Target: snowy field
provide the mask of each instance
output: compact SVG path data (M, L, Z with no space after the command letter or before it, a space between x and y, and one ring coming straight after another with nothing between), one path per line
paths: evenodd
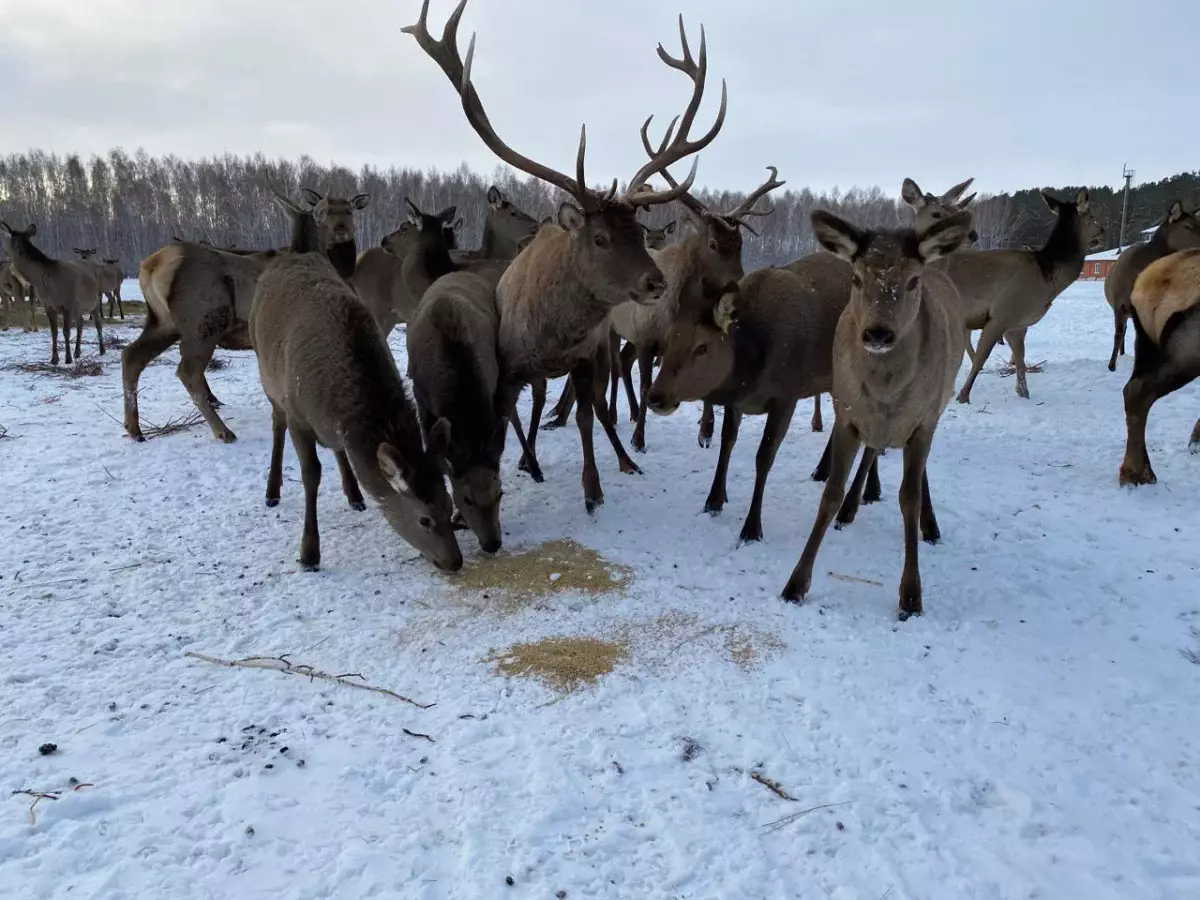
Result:
M1107 372L1112 322L1098 283L1074 285L1028 337L1029 361L1048 360L1025 402L996 370L1009 354L999 347L966 408L952 403L935 443L929 470L944 541L921 552L926 616L900 625L895 618L902 553L898 452L880 461L886 499L825 540L808 604L796 608L777 599L811 527L821 487L807 478L823 447L802 403L767 488L763 543L736 549L763 420L746 418L730 476L730 504L718 519L701 513L718 451L696 447L697 405L649 423L644 477L622 476L598 428L596 449L608 503L591 519L583 511L575 427L539 436L547 483L535 486L505 459L505 558L566 537L603 555L626 580L606 593L555 592L521 601L455 584L490 564L463 533L468 572L441 577L397 540L378 514L348 509L328 453L320 503L323 571L296 571L304 499L290 445L282 505L264 508L270 418L252 354L222 354L232 365L208 377L240 442L225 447L203 427L139 445L123 437L118 353L106 355L103 375L73 380L11 368L49 359L48 334L0 333L0 602L0 898L222 898L513 898L947 900L1200 898L1200 459L1186 452L1200 397L1196 384L1157 405L1147 435L1159 485L1130 491L1116 486L1125 437L1121 394L1133 357ZM570 691L512 672L510 647L555 638L593 638L617 649L613 671ZM350 673L431 706L423 710L389 696L270 671L220 667L185 656L188 651L228 659L282 655L332 674ZM158 423L191 410L170 353L142 377L142 416Z

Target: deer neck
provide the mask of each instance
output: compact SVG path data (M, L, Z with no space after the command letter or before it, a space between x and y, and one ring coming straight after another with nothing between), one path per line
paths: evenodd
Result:
M1076 280L1082 271L1086 251L1081 230L1082 223L1078 215L1064 215L1060 214L1057 218L1055 225L1045 244L1035 254L1040 270L1052 286L1060 289Z
M353 276L357 263L357 251L356 242L352 240L331 244L328 249L327 256L334 268L343 279L348 280Z
M56 272L60 265L60 261L50 258L29 241L23 245L14 243L11 255L12 269L27 282L35 286L42 283Z

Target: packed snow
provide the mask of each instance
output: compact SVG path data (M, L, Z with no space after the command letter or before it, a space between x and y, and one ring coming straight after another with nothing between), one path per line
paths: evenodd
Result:
M460 586L402 545L377 512L348 509L327 452L321 496L322 572L297 571L303 495L290 445L282 505L263 506L271 423L252 354L221 354L231 366L208 376L240 441L226 447L203 426L138 445L124 437L118 352L105 355L102 376L71 379L12 367L49 360L49 334L0 333L0 628L0 896L7 898L622 898L735 898L1153 900L1200 897L1200 504L1200 460L1186 451L1200 396L1195 384L1158 403L1147 434L1159 485L1127 490L1116 486L1125 435L1121 394L1133 356L1108 373L1112 321L1098 283L1076 283L1029 334L1032 401L1018 399L998 347L966 407L951 403L937 436L928 470L944 541L920 550L926 615L900 624L895 616L902 552L898 452L881 460L885 499L824 540L809 601L798 608L778 598L812 525L821 486L808 479L826 436L810 433L802 403L768 484L762 544L737 547L762 420L747 418L733 460L728 508L716 519L701 512L718 451L696 446L697 404L649 424L643 477L621 475L598 428L596 445L607 502L593 518L584 513L575 427L539 435L545 485L516 472L515 440L505 461L505 557L566 537L598 552L625 580L607 592L552 591L521 603ZM510 647L554 637L592 639L617 647L613 670L571 691L501 666ZM141 412L156 423L191 411L170 352L142 376ZM226 668L184 655L190 651L226 660L279 656L433 705L422 710L392 696L262 669ZM494 565L463 532L468 571ZM402 329L390 341L404 369ZM134 338L135 322L105 332Z

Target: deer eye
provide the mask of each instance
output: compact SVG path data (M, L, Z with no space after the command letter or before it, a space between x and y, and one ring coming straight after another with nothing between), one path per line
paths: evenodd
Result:
M856 289L861 289L863 286L863 281L861 277L856 272L852 276L852 286Z
M705 343L701 343L695 348L694 352L694 356L698 357L702 356L706 354L708 350L708 345Z
M718 241L714 238L709 239L709 249L713 252L717 252L719 248L718 247Z
M905 284L905 289L910 292L914 291L917 289L919 282L919 277L915 275L910 277Z
M428 515L422 515L419 519L419 523L421 527L428 531L432 531L434 529L435 525L434 519Z
M944 213L940 210L936 210L931 213L931 217L935 220L939 220L939 219L943 218Z
M475 500L469 496L463 496L462 501L463 505L470 507L476 506Z
M593 235L593 242L596 247L606 247L608 244L608 240L607 236L599 233Z

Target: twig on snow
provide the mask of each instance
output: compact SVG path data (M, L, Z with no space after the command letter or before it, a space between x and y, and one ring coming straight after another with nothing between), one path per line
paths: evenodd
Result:
M186 651L185 656L212 664L231 667L274 670L285 674L302 676L312 680L318 679L361 690L369 691L391 697L422 709L431 708L434 704L423 704L391 690L348 679L363 677L357 673L346 675L333 675L319 670L306 664L293 664L284 653L277 657L249 657L238 660L227 660L190 651Z
M31 826L36 826L36 808L39 802L46 800L58 801L65 792L61 790L43 791L29 789L11 790L11 796L26 796L34 798L28 808L28 812ZM87 787L94 787L93 783L84 782L71 784L71 788L74 792Z
M877 587L884 587L883 583L876 580L829 571L828 576L835 579L853 583L859 583Z
M1001 366L999 370L1000 377L1005 378L1010 377L1017 371L1014 365L1011 361ZM1029 373L1042 373L1046 360L1033 364L1027 365L1025 370Z
M777 831L785 827L795 821L819 810L833 808L844 805L847 805L854 801L843 801L834 803L825 804L812 807L784 817L764 825L764 829L771 831Z
M782 799L791 802L798 802L796 798L790 795L779 783L757 771L753 771L749 774L752 779L766 787Z
M402 728L403 733L411 737L424 739L432 743L436 743L434 738L427 734L414 732L406 728Z

